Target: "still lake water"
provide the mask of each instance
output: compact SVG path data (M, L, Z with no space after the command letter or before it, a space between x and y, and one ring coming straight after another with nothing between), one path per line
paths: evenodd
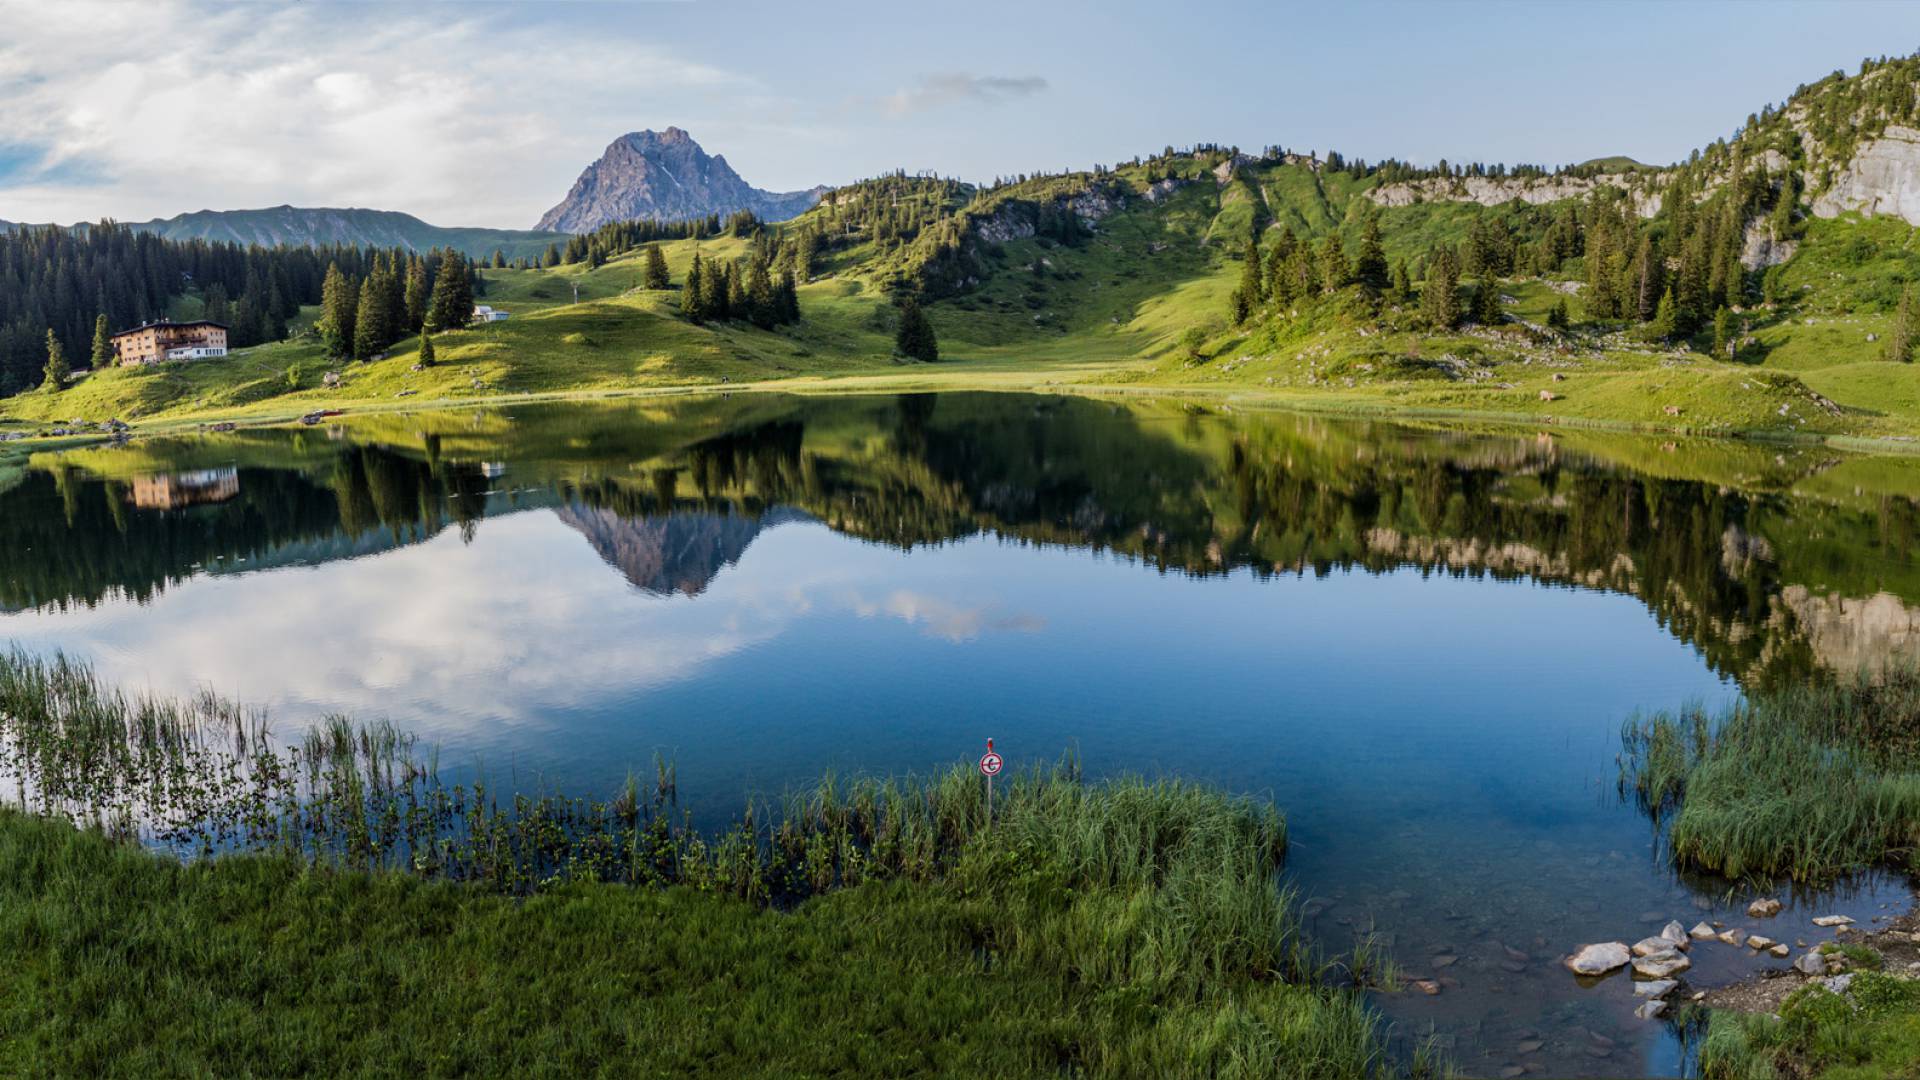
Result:
M1371 422L1008 395L811 398L741 397L373 417L330 428L235 433L42 455L0 480L0 640L84 656L122 685L181 695L204 686L271 709L283 734L329 712L390 718L438 748L442 770L521 789L607 795L659 753L678 764L683 805L716 827L752 796L777 796L831 771L923 772L976 756L991 735L1013 769L1076 752L1090 773L1172 773L1275 799L1290 821L1289 867L1318 943L1334 952L1375 931L1410 976L1438 978L1443 992L1379 997L1401 1046L1432 1033L1467 1074L1675 1075L1685 1066L1682 1036L1664 1023L1637 1021L1626 977L1582 988L1557 963L1576 943L1646 936L1670 918L1741 924L1754 890L1673 873L1649 819L1617 793L1620 723L1637 710L1729 701L1743 688L1911 661L1920 646L1920 465L1806 450L1557 435L1463 435ZM1812 940L1815 914L1886 915L1912 901L1909 882L1871 875L1789 901L1767 934ZM1713 943L1696 948L1692 980L1703 987L1773 961Z

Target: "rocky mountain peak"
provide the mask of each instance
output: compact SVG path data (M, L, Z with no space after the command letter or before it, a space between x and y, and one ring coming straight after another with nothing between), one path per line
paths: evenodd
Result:
M565 198L540 218L537 229L582 233L616 221L642 219L673 221L748 210L769 221L787 220L810 208L825 189L779 193L752 187L721 156L709 155L687 131L671 125L663 131L645 130L628 133L613 141L598 160L586 167Z

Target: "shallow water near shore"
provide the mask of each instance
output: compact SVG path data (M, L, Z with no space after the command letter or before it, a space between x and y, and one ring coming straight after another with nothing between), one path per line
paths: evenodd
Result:
M331 711L391 720L437 748L443 776L485 776L497 788L608 796L658 754L677 763L682 804L716 827L742 806L837 772L923 773L996 746L1014 769L1074 752L1092 775L1131 771L1196 778L1276 800L1290 823L1288 870L1317 944L1334 953L1373 932L1407 974L1441 990L1376 996L1402 1049L1431 1035L1467 1075L1678 1075L1686 1065L1678 1032L1638 1018L1628 977L1578 984L1558 959L1581 942L1644 938L1670 919L1720 921L1791 942L1827 938L1809 919L1836 912L1866 922L1911 904L1909 882L1873 874L1788 900L1776 919L1745 918L1754 890L1672 872L1651 821L1617 792L1620 723L1636 711L1731 700L1742 688L1913 661L1920 615L1915 466L1819 451L1538 434L1455 434L1376 422L1018 395L969 394L850 398L730 398L375 417L327 428L232 433L38 455L0 496L0 638L91 659L110 681L174 695L204 687L270 708L283 735ZM1688 978L1703 987L1779 961L1701 942Z

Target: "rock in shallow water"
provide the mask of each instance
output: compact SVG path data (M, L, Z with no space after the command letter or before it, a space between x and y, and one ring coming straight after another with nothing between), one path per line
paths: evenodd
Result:
M1773 957L1784 958L1790 954L1790 947L1784 943L1777 943L1768 950Z
M1731 945L1737 946L1743 944L1746 938L1746 932L1742 929L1734 928L1722 932L1717 935L1719 941Z
M1828 916L1815 917L1812 921L1814 925L1822 927L1833 927L1851 924L1854 920L1844 915L1830 915Z
M1632 961L1635 972L1650 979L1662 979L1686 970L1691 966L1691 962L1687 957L1676 950L1671 950L1640 957Z
M1642 981L1634 983L1634 995L1639 997L1663 998L1679 986L1678 980L1666 979L1659 979L1650 981Z
M1632 952L1626 944L1619 942L1602 943L1583 945L1563 962L1570 971L1580 975L1594 976L1606 974L1628 964L1633 959Z
M1665 1012L1668 1004L1663 1000L1656 999L1647 1001L1635 1010L1635 1015L1644 1020L1649 1020L1661 1017Z
M1756 950L1763 950L1770 949L1775 943L1773 939L1757 934L1748 937L1746 944L1750 947Z
M1761 918L1775 916L1783 907L1779 900L1770 898L1764 898L1753 901L1747 908L1748 917Z
M1699 940L1705 940L1717 937L1717 932L1710 925L1703 921L1695 925L1689 933L1692 938Z
M1679 947L1684 948L1689 935L1685 927L1677 919L1669 922L1662 928L1659 936L1675 943Z

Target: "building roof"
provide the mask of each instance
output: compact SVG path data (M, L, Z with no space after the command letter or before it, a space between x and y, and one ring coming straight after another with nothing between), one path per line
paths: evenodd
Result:
M201 326L215 327L224 330L230 329L229 325L209 320L193 320L178 322L166 319L161 319L140 324L130 329L114 332L111 337L116 338L136 333L150 328L171 327L178 327L183 328Z

